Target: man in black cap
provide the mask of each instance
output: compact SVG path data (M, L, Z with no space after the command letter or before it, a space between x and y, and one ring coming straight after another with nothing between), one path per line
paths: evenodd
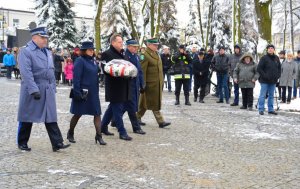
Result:
M260 76L259 77L259 81L261 85L261 89L260 91L258 107L259 113L260 115L264 115L265 98L268 93L268 113L270 114L277 115L277 114L274 110L273 103L274 105L274 95L276 84L281 75L281 66L279 58L275 53L275 49L274 45L270 44L267 47L267 54L263 56L260 60L258 65L257 70Z
M206 86L208 82L209 70L211 62L211 59L207 58L209 56L205 56L204 52L202 51L200 51L198 55L198 59L194 60L193 63L194 82L194 102L196 102L198 97L199 96L199 100L200 103L204 103L204 101ZM198 90L200 87L200 96L199 94L198 96Z
M231 78L233 78L233 76L234 70L237 64L240 60L240 59L242 56L241 49L239 45L238 44L234 46L234 54L233 54L229 57L230 73ZM233 106L238 106L239 102L239 85L237 83L233 82L234 90L234 102L230 105Z
M219 101L216 102L219 103L223 103L223 97L224 97L223 93L224 91L226 103L229 104L229 94L228 81L229 63L229 59L227 55L225 53L225 48L221 46L219 49L219 54L215 56L212 60L212 65L217 74L217 85L219 93Z
M185 97L185 105L189 105L190 106L191 104L189 100L189 92L190 72L190 65L192 62L192 60L189 55L185 50L185 46L184 45L180 45L179 48L179 52L175 55L172 58L172 62L175 64L173 65L174 71L175 88L175 92L176 100L175 105L179 105L180 103L179 101L181 88L183 84L184 95Z
M48 43L48 38L47 29L44 27L39 27L31 30L32 40L28 42L26 47L21 49L18 57L18 61L20 66L20 71L22 78L19 104L18 117L19 125L17 138L19 150L31 151L27 144L29 140L33 122L37 123L44 122L52 145L53 151L55 151L69 147L70 145L64 145L63 140L57 121L56 96L55 98L56 88L54 70L53 59L50 51L46 48Z

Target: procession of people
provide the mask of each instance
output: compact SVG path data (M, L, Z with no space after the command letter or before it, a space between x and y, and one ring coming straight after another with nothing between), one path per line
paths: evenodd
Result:
M297 96L300 85L300 50L295 59L291 52L280 51L280 56L275 55L275 45L269 44L266 48L266 53L256 63L252 53L247 52L243 53L240 45L235 45L233 55L226 54L225 46L220 46L215 53L212 48L207 51L203 48L192 47L190 53L184 44L178 46L178 50L172 52L168 46L163 45L161 54L159 53L160 43L158 38L149 38L144 41L146 47L141 47L137 39L129 39L124 41L121 34L113 34L110 38L110 46L105 52L96 52L92 41L84 41L80 46L73 49L73 54L63 49L51 49L51 52L47 47L48 40L47 27L38 27L31 30L32 39L25 47L9 49L3 57L3 63L7 69L6 78L11 81L13 71L16 79L21 79L21 86L18 116L19 123L17 136L18 148L27 151L31 150L28 144L33 123L45 123L53 151L69 148L70 144L65 144L57 122L56 93L56 87L62 84L71 86L70 93L71 103L70 112L72 116L66 138L71 143L76 143L75 129L79 120L83 115L92 116L95 129L95 144L106 145L102 135L111 136L115 134L109 131L109 123L117 129L121 140L129 141L133 139L127 132L122 116L127 112L134 134L146 135L146 133L141 127L147 124L141 120L148 109L152 111L159 128L164 128L171 125L164 117L161 112L163 99L163 87L167 88L168 92L172 92L172 78L175 83L175 105L180 106L180 94L183 86L184 104L191 107L190 94L193 88L194 103L205 103L204 98L210 93L213 73L215 71L217 80L216 91L217 103L225 103L234 106L239 106L240 90L242 95L241 109L253 111L254 101L254 90L257 80L260 84L260 92L257 106L259 115L264 115L265 109L265 99L268 99L267 114L277 115L274 106L274 94L277 86L280 94L281 103L290 104ZM136 74L131 77L125 77L113 72L111 67L110 73L106 71L106 64L114 60L125 61L136 69ZM105 90L105 101L109 103L101 119L102 112L99 91L102 86ZM232 78L233 96L231 97L231 81Z

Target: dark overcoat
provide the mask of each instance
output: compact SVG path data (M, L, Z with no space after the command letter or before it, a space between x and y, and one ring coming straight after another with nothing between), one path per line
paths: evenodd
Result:
M101 115L101 111L99 95L99 81L98 76L99 68L94 59L94 57L88 56L82 56L77 58L74 65L73 81L73 85L74 95L78 96L82 95L82 90L87 88L88 92L87 100L77 100L73 98L72 101L70 111L72 114L79 115L95 115L93 116Z

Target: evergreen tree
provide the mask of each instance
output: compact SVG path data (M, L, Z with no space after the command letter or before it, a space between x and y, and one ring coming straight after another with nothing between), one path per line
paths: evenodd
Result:
M178 22L176 18L176 12L177 14L176 5L176 0L175 1L171 1L164 3L166 2L162 1L161 14L160 33L160 41L161 39L163 45L167 45L168 46L172 49L170 50L176 50L177 48L179 35L178 28Z
M41 0L37 0L37 6L36 8L37 12L36 12L38 19L38 25L47 25L50 37L49 38L49 46L57 48L58 47L64 48L69 47L75 47L78 40L76 36L77 32L74 21L75 13L71 10L71 6L69 0L47 0L49 1Z
M116 0L113 0L109 1L105 1L104 9L102 18L104 22L103 34L104 38L110 39L108 38L114 33L118 33L122 34L123 37L127 38L127 39L131 37L130 34L131 32L128 26L129 26L125 13L123 8L122 1Z
M231 31L231 27L232 21L231 23L232 13L232 4L230 0L215 0L213 10L212 29L212 33L211 42L210 46L213 48L217 48L223 45L226 49L230 49L231 45L232 38Z
M191 45L196 43L197 45L199 42L199 41L197 37L197 31L198 25L196 11L195 13L194 7L193 0L190 0L189 9L189 22L186 28L185 34L188 39L187 43Z
M81 20L81 25L79 33L79 37L81 41L85 41L87 37L87 31L88 33L86 23L84 20Z

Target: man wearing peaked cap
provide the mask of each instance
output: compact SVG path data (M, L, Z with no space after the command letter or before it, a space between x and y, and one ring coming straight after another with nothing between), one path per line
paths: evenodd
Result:
M131 39L127 40L125 44L127 45L125 46L132 46L139 47L140 46L138 42L139 41L137 41L134 39Z
M39 27L31 30L32 40L28 42L26 47L20 50L20 53L18 59L20 67L20 71L22 78L19 103L18 118L19 124L17 138L19 149L27 151L32 150L28 146L31 130L33 123L37 123L44 122L51 142L53 151L57 151L61 149L69 147L71 145L64 145L61 133L57 123L57 118L56 99L55 95L56 91L56 86L54 72L54 66L51 53L47 48L48 38L47 29L44 27Z
M146 44L160 45L158 44L160 44L158 39L156 38L152 38L145 40Z
M137 69L138 73L137 77L131 79L130 83L131 87L131 99L124 103L124 112L126 111L128 112L128 116L131 122L133 130L134 133L139 134L146 134L141 128L140 124L137 118L136 113L138 110L139 94L144 92L145 90L144 78L142 69L140 64L138 55L137 55L139 44L135 39L131 39L126 41L126 45L127 47L125 51L125 58L129 60Z
M30 31L30 32L32 36L37 35L38 35L42 37L48 38L49 37L47 28L45 27L38 27L36 28L35 28L31 30Z
M144 76L144 80L146 84L145 91L140 95L139 108L137 113L137 117L141 125L143 125L146 123L141 122L141 119L144 115L147 110L152 110L153 113L160 128L164 128L172 123L165 122L163 117L160 111L161 109L163 82L163 73L162 62L160 57L158 53L158 48L159 42L157 38L153 38L145 41L147 46L146 51L142 54L144 58L141 62L141 64Z

